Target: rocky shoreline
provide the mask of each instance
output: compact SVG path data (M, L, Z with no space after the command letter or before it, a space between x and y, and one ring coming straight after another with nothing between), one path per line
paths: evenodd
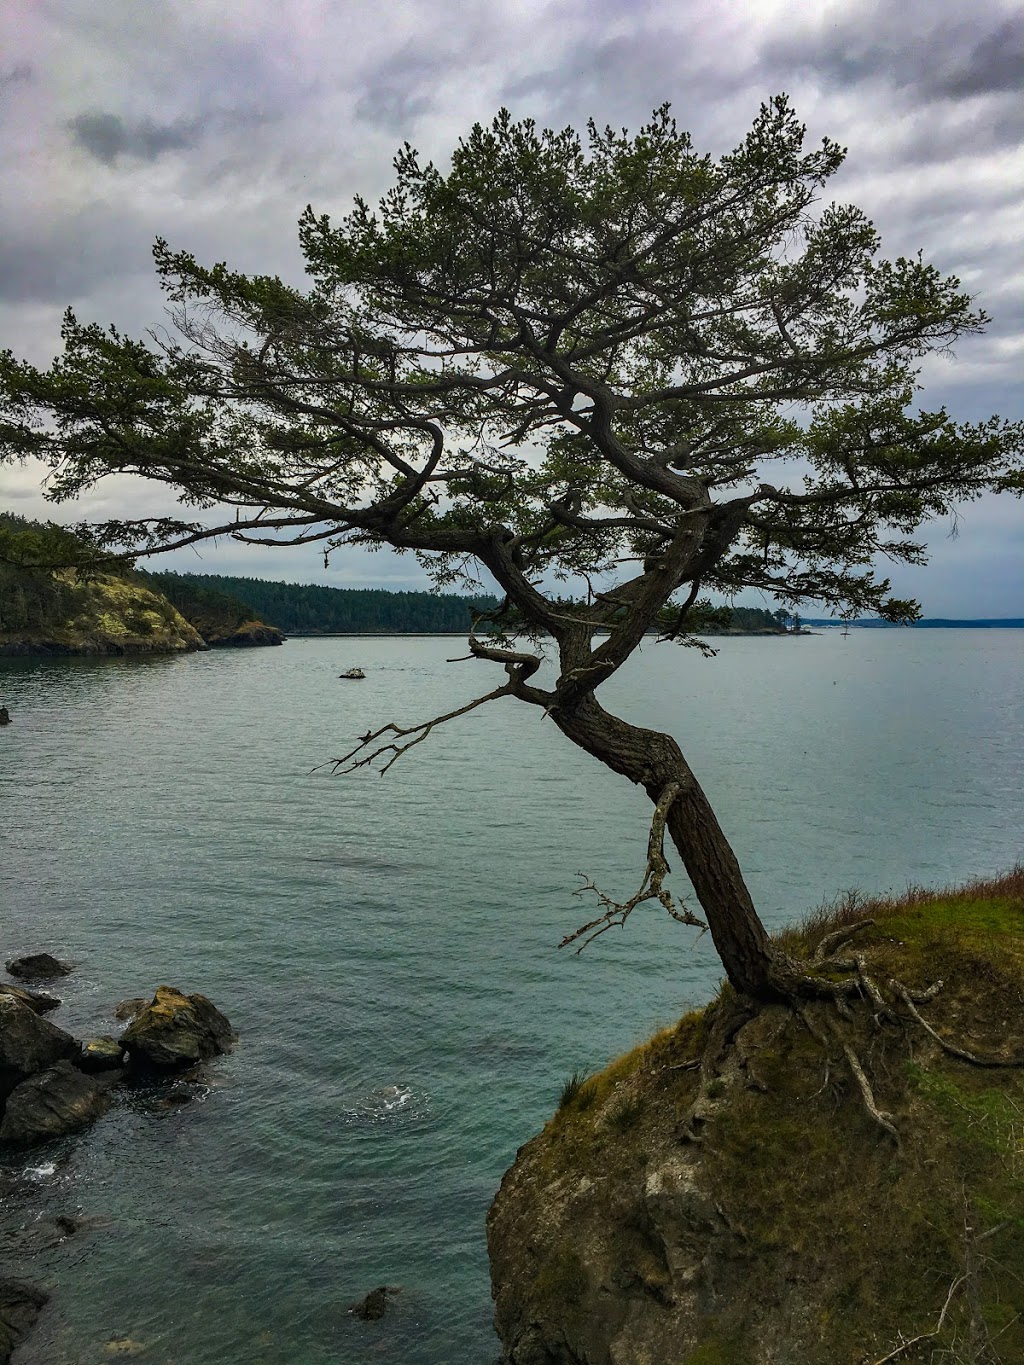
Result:
M114 1017L127 1023L120 1036L106 1035L80 1040L44 1017L62 1004L58 995L35 988L40 984L50 987L73 970L72 965L43 952L8 960L7 971L17 982L0 982L0 1159L20 1156L87 1128L110 1108L118 1092L140 1087L162 1090L161 1106L175 1108L193 1098L203 1062L230 1050L236 1036L227 1018L204 996L160 985L151 999L136 996L113 1008ZM7 1365L14 1351L31 1331L49 1299L49 1288L26 1277L0 1275L0 1365ZM45 1220L31 1219L20 1229L2 1228L3 1238L23 1261L80 1231L81 1220L65 1215ZM0 1164L0 1174L13 1190L18 1178Z

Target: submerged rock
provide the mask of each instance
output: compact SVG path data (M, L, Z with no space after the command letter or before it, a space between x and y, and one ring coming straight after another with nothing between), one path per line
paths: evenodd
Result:
M10 995L0 995L0 1099L28 1077L51 1066L58 1061L78 1057L79 1045L71 1035L41 1017L25 1004Z
M2 1278L0 1282L0 1365L7 1365L15 1348L31 1330L49 1297L48 1293L36 1284L20 1280Z
M64 1060L50 1068L30 1077L15 1088L8 1097L0 1127L0 1143L27 1145L62 1136L89 1125L105 1111L109 1103L107 1089Z
M73 969L72 964L64 962L47 953L37 953L8 960L5 965L9 974L23 980L49 980L68 975Z
M361 1299L351 1305L348 1310L348 1314L367 1321L376 1321L382 1318L386 1310L388 1297L393 1296L401 1292L401 1287L385 1285L373 1289Z
M9 983L0 982L0 995L12 998L27 1006L38 1014L47 1013L59 1007L62 1002L60 998L49 993L37 991L31 991Z
M175 988L160 986L153 1000L136 1014L120 1039L134 1064L157 1069L177 1069L228 1051L235 1037L229 1021L206 997L198 993L187 996Z

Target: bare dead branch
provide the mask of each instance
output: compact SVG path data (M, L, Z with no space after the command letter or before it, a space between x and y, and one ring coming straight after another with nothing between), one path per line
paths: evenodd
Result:
M872 1365L885 1365L904 1356L912 1349L924 1342L936 1338L941 1332L950 1307L956 1294L968 1278L967 1274L962 1274L952 1281L935 1327L932 1331L915 1336L904 1341L886 1355L873 1362Z
M706 932L708 926L685 907L677 907L670 892L664 886L664 879L670 870L664 855L664 835L668 811L681 789L678 784L670 784L661 793L653 814L648 844L647 864L639 890L625 903L615 902L580 872L584 884L573 893L578 896L593 891L604 908L602 914L563 938L558 946L562 948L583 939L575 951L579 953L594 939L611 928L623 926L634 908L647 901L656 899L673 919Z
M379 770L381 777L402 756L415 746L423 742L436 727L464 715L490 701L511 694L511 684L506 684L452 711L409 727L402 727L391 721L361 737L358 744L344 756L319 765L311 771L318 771L324 767L331 767L334 773L349 773L361 768L372 766L376 760L390 754ZM394 735L396 741L407 736L415 736L404 745L393 741L373 748L375 741L388 734Z

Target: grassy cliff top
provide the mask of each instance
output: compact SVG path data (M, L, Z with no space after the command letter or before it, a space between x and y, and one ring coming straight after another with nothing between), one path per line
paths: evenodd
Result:
M541 1360L523 1342L564 1336L568 1353L551 1359L674 1365L862 1365L901 1360L1024 1361L1024 1069L1011 1063L1024 1058L1024 867L1004 877L949 890L867 901L849 898L781 937L789 951L809 956L824 936L868 918L846 951L862 958L864 997L845 1014L819 1002L795 1011L775 1005L739 1018L728 1048L709 1064L705 1044L737 1002L730 989L586 1081L567 1084L557 1112L508 1173L488 1222L502 1339L522 1343L509 1361ZM851 1054L861 1067L876 1116L850 1063Z

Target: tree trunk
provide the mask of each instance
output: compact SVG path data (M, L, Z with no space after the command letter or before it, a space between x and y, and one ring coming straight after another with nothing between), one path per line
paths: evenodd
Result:
M666 734L633 726L603 710L591 693L570 707L553 709L552 719L569 739L613 769L644 788L655 803L669 784L678 784L680 791L669 809L666 826L690 879L729 980L739 993L761 1000L775 1000L784 995L784 982L793 977L793 965L774 949L754 906L738 862L710 804L675 741Z

